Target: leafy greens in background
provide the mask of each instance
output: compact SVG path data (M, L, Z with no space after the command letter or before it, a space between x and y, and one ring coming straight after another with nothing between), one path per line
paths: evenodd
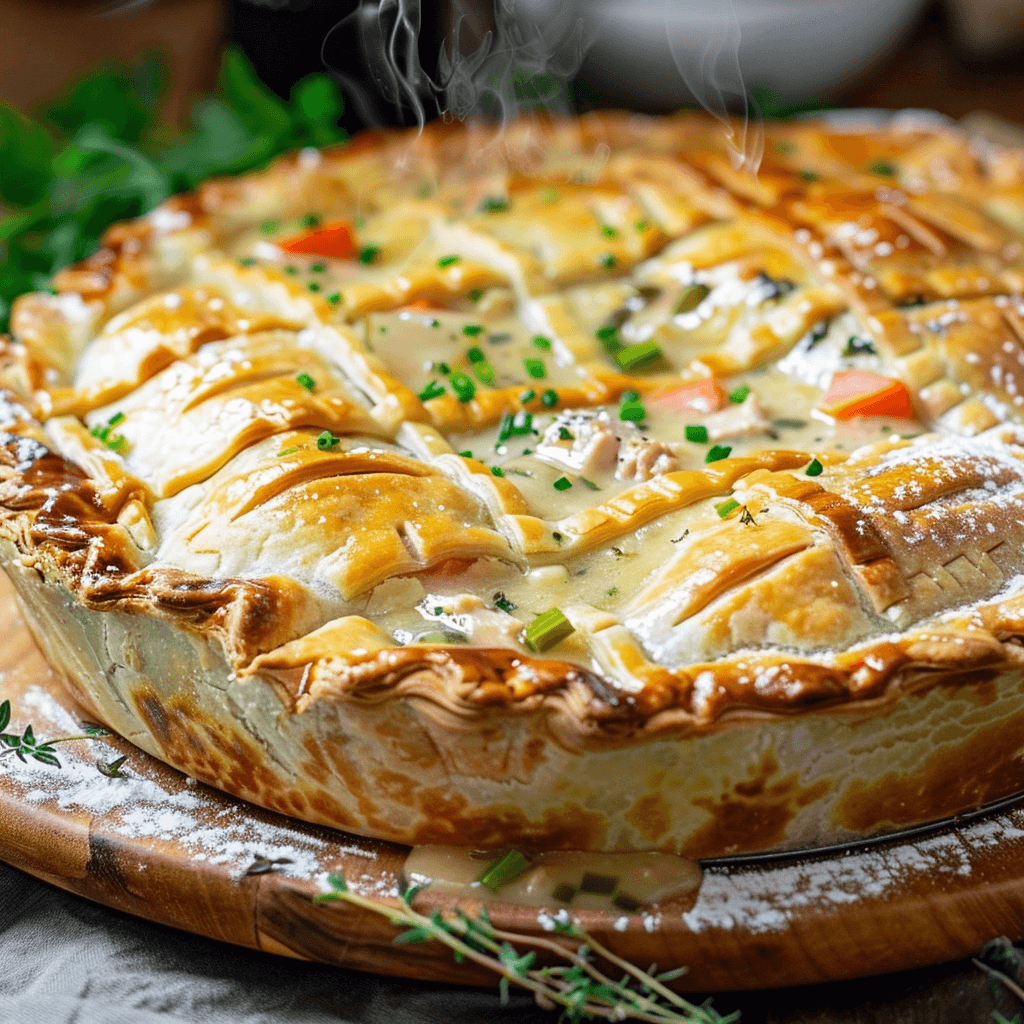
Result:
M12 300L23 292L48 288L53 272L94 252L104 229L114 222L141 215L174 193L191 189L210 176L255 169L282 152L306 146L325 146L345 140L348 133L337 124L344 104L332 77L316 73L297 83L287 104L262 85L246 58L237 49L228 49L223 58L217 92L194 105L188 130L176 129L157 118L164 81L162 62L150 56L132 71L105 69L88 76L33 117L0 102L0 332L5 331Z

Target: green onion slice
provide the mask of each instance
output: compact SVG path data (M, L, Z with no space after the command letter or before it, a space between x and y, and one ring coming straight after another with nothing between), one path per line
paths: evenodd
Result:
M702 425L686 425L684 429L684 436L687 441L695 443L707 443L708 439L708 432L706 427Z
M715 508L720 518L725 519L734 511L740 507L740 503L734 499L729 499L716 505Z
M460 261L461 257L455 253L441 258L437 261L438 268L446 268L456 264Z
M823 471L823 464L815 457L809 464L806 469L805 472L807 476L814 477L821 475Z
M557 391L553 389L546 389L541 396L541 403L547 408L551 408L558 404L559 398Z
M531 860L519 851L513 849L504 854L501 858L490 865L479 877L479 883L494 892L518 878L530 868Z
M438 381L432 380L419 392L418 397L420 401L425 402L442 396L446 393L444 388Z
M309 374L303 373L297 376L296 381L306 390L312 392L315 387L315 382Z
M710 294L711 290L707 285L696 283L690 285L684 289L676 306L675 313L680 314L689 312L695 309Z
M565 491L573 487L571 482L567 477L563 476L554 481L553 488L559 491Z
M737 404L743 403L750 394L750 389L748 385L740 385L728 395L730 402Z
M339 438L334 436L330 430L325 430L317 437L317 447L321 450L331 450L338 446L340 442Z
M555 646L574 632L574 627L558 608L552 608L538 616L525 629L527 646L538 652L544 652Z
M714 445L706 454L705 461L708 464L728 458L732 450L731 446Z
M546 369L543 360L536 358L525 358L523 362L524 367L529 376L536 379L544 379L546 375Z
M475 395L476 387L470 378L464 373L460 371L453 371L449 378L449 382L459 401L465 403L471 401Z
M652 340L640 343L626 346L616 351L613 355L614 360L621 369L628 372L646 366L659 360L663 354L658 344Z
M361 264L366 265L372 264L382 249L379 245L369 244L361 248L358 254L358 259Z

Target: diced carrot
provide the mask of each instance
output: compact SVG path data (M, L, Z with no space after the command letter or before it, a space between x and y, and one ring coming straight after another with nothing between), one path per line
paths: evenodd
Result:
M863 370L837 371L832 377L828 388L819 403L819 409L837 419L844 420L863 415L885 416L914 419L916 415L909 391L901 381Z
M336 222L318 228L280 243L280 247L287 252L339 259L353 259L357 252L350 225L346 222Z
M701 413L709 413L717 411L722 408L726 400L726 393L718 381L713 377L660 388L647 396L647 402L667 410L690 411Z

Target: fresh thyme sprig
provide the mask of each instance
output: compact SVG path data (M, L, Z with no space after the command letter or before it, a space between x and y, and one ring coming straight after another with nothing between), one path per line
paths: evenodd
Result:
M741 1018L738 1011L722 1018L707 1002L697 1007L667 987L665 983L685 973L685 967L655 975L655 966L646 972L607 949L575 922L554 920L554 932L580 943L574 947L554 939L508 932L494 928L484 908L475 919L462 911L444 918L438 910L427 916L413 909L412 903L422 887L413 887L402 893L400 907L351 892L342 876L332 875L327 879L331 889L315 897L317 902L343 901L383 916L394 925L408 929L397 936L395 942L414 943L435 940L451 948L457 963L468 959L497 973L503 1003L512 984L531 990L538 1005L546 1009L562 1008L562 1018L572 1024L595 1018L614 1020L631 1019L659 1024L733 1024ZM566 966L535 967L536 950L521 954L514 944L532 946L568 961ZM614 981L591 962L592 953L626 972L621 981Z
M108 731L100 727L86 727L81 734L61 736L42 741L37 740L34 734L33 726L29 723L21 734L0 732L0 744L4 749L0 749L0 761L13 755L25 764L28 756L39 762L54 767L61 768L62 766L53 748L55 744L78 740L87 740L108 736ZM0 730L6 729L10 723L11 711L9 700L4 700L0 705Z

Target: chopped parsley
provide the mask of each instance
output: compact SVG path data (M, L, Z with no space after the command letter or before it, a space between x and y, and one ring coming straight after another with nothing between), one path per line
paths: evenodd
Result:
M315 382L309 374L305 373L300 373L296 379L302 388L310 392L314 390L315 386Z
M823 465L818 458L814 458L807 467L805 471L806 475L813 477L821 475L823 471Z
M736 404L741 404L746 400L750 393L750 387L747 385L741 385L729 393L729 401Z
M607 224L601 225L601 233L603 237L611 239L617 236L618 232L613 226Z
M535 335L531 340L532 345L537 348L543 350L551 350L551 343L550 339L542 335Z
M324 273L326 270L326 265L322 263L315 263L310 266L310 271L314 273Z
M256 265L256 259L252 257L243 257L238 260L240 266L245 267L251 267Z
M510 613L515 610L517 606L505 596L503 592L499 591L494 594L494 603L497 608L507 613Z
M440 258L437 262L437 266L440 268L446 268L454 265L460 262L461 257L456 254L451 254Z
M686 425L684 429L684 435L686 440L697 444L707 443L708 439L708 432L706 427L702 425Z
M490 472L497 477L504 477L504 472L501 468L497 466L490 467Z
M649 226L649 221L642 219L637 221L635 225L635 229L639 232L643 232L647 230Z
M332 305L337 305L341 302L342 298L342 294L339 292L335 292L328 296L327 297L327 301Z
M714 445L707 453L705 459L706 464L708 464L728 458L732 450L731 446Z
M462 333L471 337L475 337L481 334L484 329L482 325L476 324L465 324L462 329Z
M601 258L600 263L603 268L607 270L616 269L618 262L614 254L608 253Z
M318 282L314 281L310 281L307 285L308 290L312 292L318 292L321 290L321 286Z
M553 486L555 490L562 492L572 488L572 482L564 475L554 481Z
M477 302L483 297L483 290L480 288L472 288L467 294L467 298L472 302Z
M302 227L309 229L317 227L322 223L322 219L320 215L315 213L307 213L301 220Z
M541 396L541 403L547 408L551 408L558 404L559 398L557 391L553 389L546 389Z
M536 358L527 358L523 360L524 368L529 376L536 379L544 379L546 376L546 369L543 360Z
M278 225L277 221L271 220L267 220L261 223L260 228L261 232L268 234L274 233L278 229Z
M477 363L485 361L485 356L482 350L478 347L474 346L469 349L466 354L468 360L472 363Z

